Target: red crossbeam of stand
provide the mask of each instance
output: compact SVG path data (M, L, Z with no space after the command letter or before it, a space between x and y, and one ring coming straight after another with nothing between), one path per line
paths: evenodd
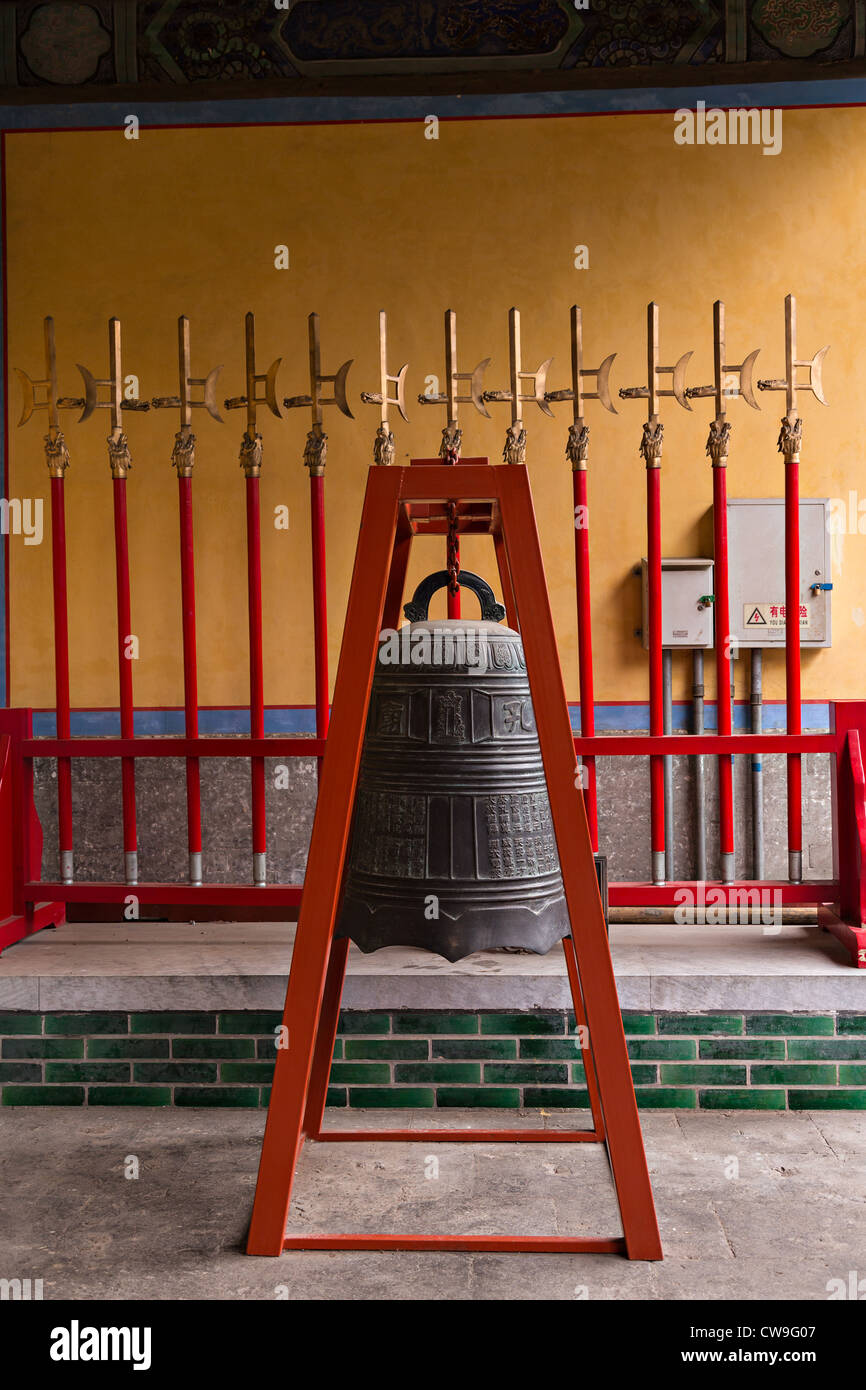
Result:
M286 1249L382 1249L625 1253L630 1259L659 1260L662 1254L583 800L575 784L573 744L527 472L523 465L490 466L483 459L453 467L419 459L412 468L372 467L369 472L319 794L283 1018L289 1045L278 1050L247 1248L248 1254L276 1256ZM471 527L493 536L505 607L512 626L520 625L572 932L563 944L577 1023L587 1025L585 1061L593 1127L579 1131L542 1130L321 1131L349 943L333 937L380 630L398 625L412 535L434 529L458 489L462 505L471 504ZM285 1235L297 1160L305 1138L315 1141L605 1142L622 1220L622 1235L599 1237L362 1233Z

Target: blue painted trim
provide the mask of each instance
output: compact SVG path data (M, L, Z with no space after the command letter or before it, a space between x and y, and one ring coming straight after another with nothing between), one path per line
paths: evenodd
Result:
M558 116L665 111L694 106L699 98L711 106L771 106L780 107L850 105L866 103L866 78L840 78L823 80L613 90L609 91L559 91L528 93L386 97L289 97L183 102L131 100L124 102L34 106L0 106L0 127L10 131L44 128L81 129L96 126L121 126L131 110L140 116L142 132L150 125L187 126L421 120L433 107L439 119Z
M649 732L649 704L617 704L596 704L596 732ZM820 731L829 728L830 704L823 702L802 705L802 726L805 731ZM763 703L763 724L765 732L786 732L785 703L780 701ZM692 713L690 702L675 702L672 711L672 732L677 733L689 733L692 729ZM749 705L737 703L733 710L733 727L735 732L749 732ZM715 702L704 702L704 724L707 732L715 731L717 727ZM580 732L580 711L578 705L570 705L571 723L576 734Z
M598 732L648 732L650 707L646 704L619 705L610 703L596 705L596 728ZM265 730L267 734L315 734L315 710L306 706L265 709ZM71 737L120 737L120 723L118 710L76 710L71 715ZM182 736L184 731L184 711L180 708L165 710L135 710L135 732L137 736ZM245 709L202 709L199 714L199 728L202 735L249 734L249 712ZM826 730L829 726L830 705L826 703L803 704L802 719L804 731ZM769 732L785 732L785 707L783 702L764 703L764 729ZM35 737L54 737L57 730L54 711L35 711L33 723ZM673 708L673 732L688 733L691 728L691 706L687 703L676 703ZM748 705L734 707L734 729L745 732L748 728ZM705 706L705 728L709 731L716 729L715 706L708 702ZM573 732L580 733L580 707L573 704L569 707Z
M301 707L265 709L264 724L266 734L315 734L315 709ZM118 710L78 710L71 713L71 737L120 737L120 719ZM184 732L184 710L179 708L166 710L135 710L134 726L136 736L182 736ZM204 736L240 734L250 735L249 711L245 709L204 709L199 712L199 733ZM56 737L56 720L54 710L33 712L34 737Z

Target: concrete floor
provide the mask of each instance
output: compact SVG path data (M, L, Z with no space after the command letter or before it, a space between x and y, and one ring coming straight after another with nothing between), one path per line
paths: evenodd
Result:
M253 1194L264 1115L248 1112L127 1110L115 1112L33 1108L0 1113L0 1278L43 1278L45 1299L339 1299L360 1300L785 1299L826 1300L828 1280L866 1275L866 1124L856 1113L645 1113L642 1117L666 1259L646 1265L611 1256L294 1252L275 1259L251 1259L241 1252ZM572 1112L543 1117L553 1140L549 1145L307 1145L296 1182L290 1229L425 1230L619 1233L604 1153L598 1146L555 1144L555 1128L584 1120ZM500 1125L501 1113L474 1111L447 1114L365 1112L363 1126ZM134 1155L139 1165L138 1179L124 1178L124 1165ZM507 1124L539 1124L538 1115L509 1116ZM346 1124L346 1114L328 1116L330 1126ZM433 1154L439 1158L438 1177L431 1177Z

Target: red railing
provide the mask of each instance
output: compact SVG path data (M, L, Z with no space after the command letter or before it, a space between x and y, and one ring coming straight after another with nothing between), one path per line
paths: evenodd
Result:
M42 835L33 800L33 760L37 758L75 759L206 758L323 757L326 740L316 737L239 737L33 738L30 710L0 710L0 948L60 918L66 902L104 904L126 902L131 892L141 904L199 904L229 906L240 916L253 916L264 907L298 906L303 885L208 882L140 882L133 886L121 881L42 882L40 875ZM610 906L683 905L685 889L695 907L709 900L714 905L749 906L758 894L770 894L773 906L815 904L820 910L820 920L848 947L858 965L866 966L866 784L862 750L866 742L866 701L840 701L831 705L833 728L829 733L809 735L620 735L574 738L575 754L608 757L712 754L721 757L761 752L800 756L808 751L832 756L834 878L822 880L747 880L735 882L611 882Z
M0 710L0 734L5 735L0 790L0 948L62 916L64 903L122 903L132 894L142 903L231 907L236 916L254 917L264 909L298 905L303 886L265 882L264 757L323 757L328 717L328 683L324 479L312 470L310 515L313 571L313 661L316 707L316 738L265 737L261 631L261 571L258 478L246 476L247 509L250 693L250 737L198 737L191 487L180 478L179 510L182 570L180 629L184 651L185 737L135 738L131 664L123 645L129 635L130 582L126 533L126 479L114 479L121 738L71 738L63 479L52 479L54 630L58 737L34 739L28 709ZM799 630L791 621L786 629L786 735L731 733L727 600L717 593L716 617L718 733L668 736L662 733L660 468L647 469L649 611L650 735L595 736L587 473L575 470L575 506L583 519L575 544L582 734L574 740L575 753L584 761L585 803L594 846L597 835L595 764L598 757L649 756L651 766L653 881L610 883L611 907L679 906L713 888L713 903L743 904L743 892L771 892L773 905L815 904L823 921L866 967L864 826L866 822L862 749L866 748L866 701L842 701L834 706L830 734L801 734ZM665 755L712 755L720 759L719 812L722 883L660 882L665 843L661 774ZM783 754L788 764L789 879L733 882L733 810L730 789L732 757L760 751ZM185 883L138 882L134 760L151 757L185 758L190 875ZM252 773L252 876L247 883L198 883L201 870L200 758L248 758ZM74 758L120 758L123 771L124 882L77 881L73 871L70 767ZM801 758L807 752L831 755L833 770L834 878L801 882ZM42 834L33 804L33 759L57 758L60 882L40 881ZM799 498L795 465L785 457L786 594L789 612L797 612ZM723 469L713 468L717 589L727 589L727 535Z

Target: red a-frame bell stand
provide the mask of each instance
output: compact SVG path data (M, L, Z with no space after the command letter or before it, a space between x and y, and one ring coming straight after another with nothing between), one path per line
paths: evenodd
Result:
M283 1018L287 1046L278 1048L247 1248L248 1254L275 1256L288 1249L586 1252L623 1253L632 1259L658 1260L662 1253L582 795L576 787L573 739L556 646L528 477L525 465L488 465L487 459L471 459L453 466L425 458L409 468L373 465L369 472L326 749ZM507 619L521 633L573 937L562 941L577 1021L588 1026L589 1046L583 1050L593 1122L590 1130L503 1130L321 1131L349 943L333 937L380 630L397 627L412 536L447 531L446 502L459 494L460 530L493 535ZM285 1236L292 1185L304 1137L317 1141L606 1142L624 1235L607 1237L336 1233Z

